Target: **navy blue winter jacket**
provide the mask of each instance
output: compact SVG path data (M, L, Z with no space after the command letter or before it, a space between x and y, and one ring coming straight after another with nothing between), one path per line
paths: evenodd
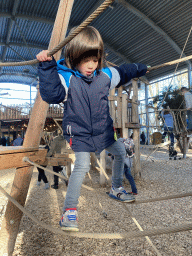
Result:
M72 70L66 67L64 60L60 60L56 63L54 59L51 61L41 62L38 67L40 86L40 93L43 100L50 104L56 104L64 101L64 114L62 127L64 137L69 142L71 137L72 143L72 149L76 152L100 152L111 145L115 142L114 136L113 121L109 113L109 106L108 99L109 89L112 89L128 82L133 78L145 75L148 66L141 64L125 64L119 67L105 68L97 72L95 70L93 77L86 77L76 70ZM63 100L67 97L67 100Z

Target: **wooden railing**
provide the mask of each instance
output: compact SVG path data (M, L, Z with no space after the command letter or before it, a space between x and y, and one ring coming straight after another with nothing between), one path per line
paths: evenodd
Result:
M110 114L114 122L114 127L117 128L138 128L138 124L135 123L132 116L132 100L128 100L128 98L127 94L122 94L122 88L119 88L116 92L112 90L109 97L108 96L109 102ZM8 106L0 105L0 120L4 121L9 120L18 120L29 119L30 117L31 111L30 107L16 106ZM62 119L63 117L63 113L64 109L62 104L51 104L48 109L47 116L49 118L58 118Z
M28 113L30 112L26 113L24 112L22 107L16 106L8 106L0 105L0 120L13 120L24 119L28 119L30 114Z
M138 122L138 117L137 119L133 118L138 115L138 111L136 112L132 109L136 109L139 103L137 100L134 104L132 99L128 99L128 95L122 93L122 87L120 87L117 91L111 90L110 94L109 98L108 96L109 102L110 114L113 120L115 129L116 128L120 128L124 129L125 128L136 129L140 128L140 124ZM136 115L133 115L133 111L134 113Z
M26 108L18 106L8 106L0 105L0 120L4 121L9 120L19 120L28 119L30 118L31 110L30 108ZM47 113L47 117L60 118L64 117L63 116L63 107L59 106L61 105L55 104L57 105L50 105Z

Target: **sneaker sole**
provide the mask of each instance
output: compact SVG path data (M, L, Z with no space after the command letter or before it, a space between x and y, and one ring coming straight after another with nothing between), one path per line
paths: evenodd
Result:
M135 201L135 199L125 200L121 200L123 199L118 198L113 195L109 193L109 196L113 199L126 203L130 203Z
M62 230L70 232L70 231L74 232L78 232L80 230L76 227L67 227L61 226L61 228Z

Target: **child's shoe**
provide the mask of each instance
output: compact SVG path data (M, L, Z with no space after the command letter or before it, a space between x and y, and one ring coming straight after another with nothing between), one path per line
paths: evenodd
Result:
M78 216L76 208L68 208L62 215L61 219L59 223L62 229L62 230L67 231L79 231L78 226Z
M37 181L36 185L39 186L40 186L41 182L39 181Z
M112 186L110 191L109 196L114 199L119 200L123 202L127 202L127 203L135 201L135 199L133 195L126 192L126 191L123 187L115 188Z
M50 187L49 183L45 183L44 189L49 189Z

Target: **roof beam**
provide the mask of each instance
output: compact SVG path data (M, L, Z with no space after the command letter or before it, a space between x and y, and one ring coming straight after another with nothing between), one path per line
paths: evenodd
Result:
M8 44L10 40L11 35L14 21L12 19L10 20L9 21L8 30L6 38L6 44ZM20 0L15 0L14 3L12 11L12 16L14 17L16 13L18 6L20 2ZM2 60L0 61L4 62L5 60L7 49L7 47L5 47L2 54ZM2 69L1 67L0 70Z
M41 18L40 17L21 15L23 14L17 14L13 16L13 14L7 13L0 13L1 18L2 17L9 18L13 21L16 19L14 18L23 19L40 22L52 25L54 24L54 20ZM106 42L104 42L105 46L116 55L120 57L122 60L128 63L133 63L133 61L127 58L122 54L116 50ZM23 43L14 43L0 42L0 46L5 46L7 47L12 46L25 47L27 46ZM40 50L44 50L47 46L39 45L28 44L28 47L32 48L36 48ZM92 13L100 4L104 0L100 0L92 9L87 16L88 17L90 13ZM73 26L69 26L69 29L73 28L71 27Z
M162 29L154 22L150 19L144 14L140 11L124 0L116 0L117 2L123 6L128 10L134 14L146 23L154 30L160 35L164 38L164 40L168 42L175 51L180 55L181 55L181 53L183 58L187 56L183 53L183 55L182 52L182 50L172 38ZM191 64L191 62L189 61L185 61L189 64Z
M21 47L25 47L27 46L23 43L12 42L7 44L5 43L7 42L0 42L0 46L13 47L11 46ZM28 47L36 49L44 50L47 49L48 46L46 45L38 45L28 44Z
M25 20L34 21L41 22L49 25L53 25L54 24L54 20L53 19L49 19L33 16L29 16L21 14L16 14L15 16L14 14L14 18L17 19L21 19ZM10 13L0 13L0 17L2 18L5 17L3 18L8 18L12 19L13 17L13 15Z

